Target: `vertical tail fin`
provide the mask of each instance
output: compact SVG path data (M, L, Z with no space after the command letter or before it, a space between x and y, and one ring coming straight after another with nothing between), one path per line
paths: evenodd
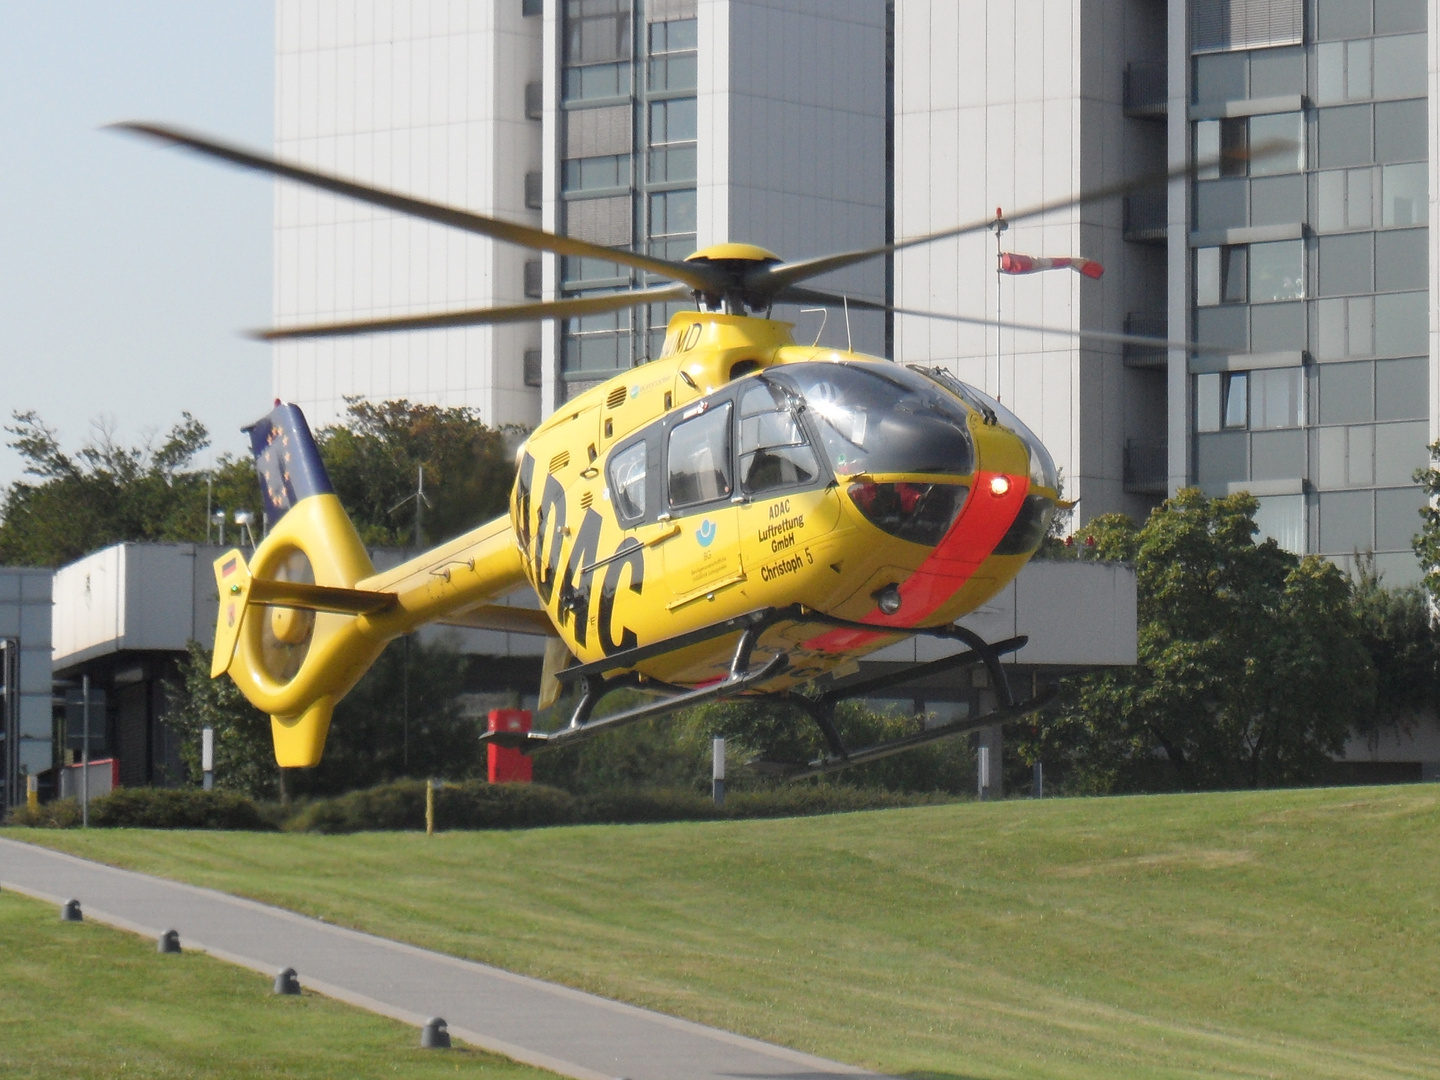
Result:
M334 490L307 422L299 407L276 399L274 410L245 430L249 434L263 499L266 529L273 528L289 509L298 502L314 495L333 494Z

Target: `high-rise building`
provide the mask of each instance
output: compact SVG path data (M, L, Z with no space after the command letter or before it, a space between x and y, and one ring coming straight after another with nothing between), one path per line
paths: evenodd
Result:
M1192 182L1187 222L1170 227L1171 325L1232 349L1232 353L1171 359L1171 472L1212 491L1248 490L1261 498L1261 527L1285 546L1349 563L1356 552L1375 552L1375 564L1393 584L1419 575L1410 547L1423 497L1412 478L1435 434L1433 295L1435 252L1428 225L1437 147L1429 119L1436 95L1425 0L1275 0L1247 3L1193 0L1185 10L1171 4L1169 122L1172 154L1222 159Z

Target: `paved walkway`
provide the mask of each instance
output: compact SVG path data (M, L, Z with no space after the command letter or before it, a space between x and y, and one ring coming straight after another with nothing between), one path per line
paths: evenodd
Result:
M85 918L155 938L166 929L178 929L182 945L270 975L285 967L295 967L304 987L377 1013L419 1026L428 1016L444 1016L453 1035L469 1044L581 1080L853 1080L873 1073L483 965L347 929L231 895L106 866L13 840L0 839L0 887L57 904L70 897L80 900Z

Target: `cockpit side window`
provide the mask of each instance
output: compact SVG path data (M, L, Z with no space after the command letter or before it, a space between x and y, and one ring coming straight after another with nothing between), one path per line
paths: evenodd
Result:
M731 466L731 424L733 405L727 401L676 425L669 434L667 450L668 502L671 509L709 502L729 496L733 488Z
M648 447L646 442L642 440L612 455L608 468L609 487L618 516L628 524L644 518L647 510L647 467Z
M815 454L782 390L759 380L745 390L740 399L739 438L739 464L742 491L749 495L759 495L778 490L808 486L819 478L820 472Z

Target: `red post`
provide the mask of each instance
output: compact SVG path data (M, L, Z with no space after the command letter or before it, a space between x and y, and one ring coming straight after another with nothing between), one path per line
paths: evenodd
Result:
M524 783L532 782L533 763L530 757L517 749L503 748L492 743L487 746L488 778L491 783L517 782ZM532 715L529 710L511 709L495 709L488 713L488 730L499 731L530 732L532 723Z

